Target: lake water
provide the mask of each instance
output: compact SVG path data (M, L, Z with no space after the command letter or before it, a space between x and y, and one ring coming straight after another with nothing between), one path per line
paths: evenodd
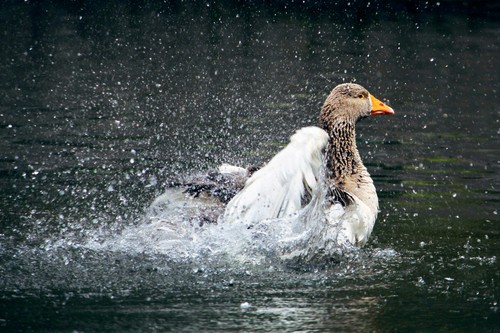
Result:
M500 63L498 5L483 1L467 7L449 1L427 4L393 2L341 5L255 2L251 5L241 3L183 2L139 4L132 2L10 2L0 4L0 211L0 330L5 332L178 331L409 331L500 332L500 282L499 153L500 113L498 89ZM193 175L226 162L243 166L264 163L283 146L298 127L317 124L319 109L330 91L337 83L357 81L396 110L395 116L369 118L358 124L358 147L379 192L381 211L368 246L335 262L287 264L270 258L240 261L225 257L173 253L158 245L148 208L175 177Z

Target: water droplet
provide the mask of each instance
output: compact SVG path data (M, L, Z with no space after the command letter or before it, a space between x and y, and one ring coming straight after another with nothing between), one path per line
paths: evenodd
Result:
M240 304L240 308L243 309L247 309L251 307L251 304L247 302L244 302Z

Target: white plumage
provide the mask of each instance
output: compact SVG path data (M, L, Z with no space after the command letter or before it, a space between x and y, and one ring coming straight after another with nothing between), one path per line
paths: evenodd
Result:
M322 164L322 153L328 142L328 134L323 130L317 127L306 127L299 130L292 136L289 144L281 151L265 166L253 174L247 181L243 189L228 203L224 215L224 221L245 223L250 224L267 219L284 217L297 213L302 207L302 201L306 194L311 195L317 188L318 175Z
M318 183L319 175L324 164L323 154L328 142L328 134L323 130L317 127L306 127L299 130L292 136L289 144L269 161L270 162L248 179L244 187L227 205L223 218L223 222L244 223L250 226L263 220L294 216L310 201L303 202L306 197L319 196L322 189ZM331 202L323 205L325 222L336 228L340 225L338 237L338 244L349 244L364 245L369 238L376 220L377 212L371 209L353 193L349 193L353 202L343 208L338 202ZM221 167L224 172L229 173L233 172L240 173L247 170L226 164ZM378 208L378 200L375 193L375 199Z

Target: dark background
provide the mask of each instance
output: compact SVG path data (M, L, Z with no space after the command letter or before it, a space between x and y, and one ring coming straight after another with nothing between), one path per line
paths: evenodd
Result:
M351 2L229 1L221 2L7 1L0 4L0 327L7 331L179 331L292 330L349 331L496 331L498 326L499 181L498 132L499 4L495 1L393 1ZM351 81L359 83L395 109L397 115L364 120L358 125L358 145L363 159L374 179L380 198L381 211L371 241L357 257L327 268L302 269L282 267L274 271L231 263L183 262L144 238L128 244L131 250L89 248L89 240L110 241L122 233L147 227L145 210L174 177L202 172L223 162L246 165L265 162L279 150L298 127L317 124L318 110L334 85ZM248 312L239 307L244 301L253 305Z

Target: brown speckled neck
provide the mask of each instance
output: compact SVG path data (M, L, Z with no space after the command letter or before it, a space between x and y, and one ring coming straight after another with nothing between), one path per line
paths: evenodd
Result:
M349 121L337 119L331 119L326 120L321 117L320 125L329 135L329 143L327 153L327 168L329 178L338 186L342 187L345 183L346 178L352 178L359 173L360 168L364 169L356 144L355 124Z

